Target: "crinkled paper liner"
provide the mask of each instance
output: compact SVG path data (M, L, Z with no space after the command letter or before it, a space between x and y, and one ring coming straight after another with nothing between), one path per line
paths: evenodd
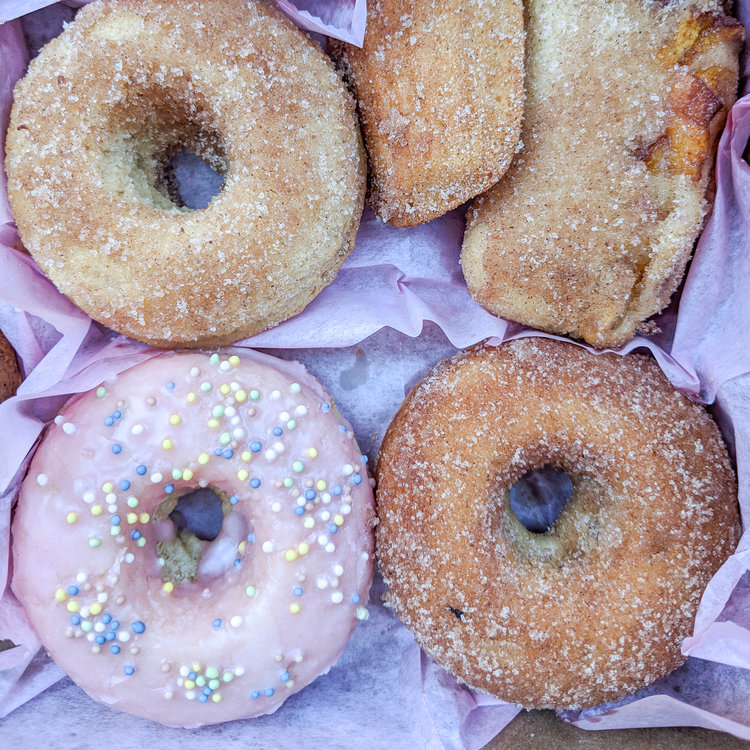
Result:
M34 726L33 746L86 747L85 731L95 729L96 745L110 741L124 750L155 742L170 747L191 737L282 748L299 747L301 732L308 746L350 747L354 736L362 747L479 748L497 734L520 709L464 688L423 655L406 629L379 603L383 584L377 580L370 600L370 618L357 629L342 659L323 677L285 703L275 715L194 730L174 730L105 708L78 690L43 653L21 607L8 590L0 601L0 635L20 645L0 653L0 717L14 711L0 725L6 744L23 747L30 743L28 726ZM381 223L368 208L363 218L355 249L336 278L302 314L240 345L276 350L280 356L300 359L323 381L353 425L364 451L374 458L382 433L411 386L436 360L488 337L494 343L523 335L540 335L490 315L469 298L458 263L464 218L459 210L417 228L399 229ZM662 331L648 339L637 337L619 352L647 347L675 386L712 407L737 460L741 507L746 526L750 516L750 334L750 299L745 290L750 276L747 229L750 224L750 167L742 158L750 133L750 96L735 105L720 144L717 162L718 189L713 215L703 233L681 295L658 320ZM0 241L6 254L0 279L0 325L17 350L26 378L16 397L0 405L0 548L8 543L11 505L35 439L71 393L90 389L108 377L152 355L154 351L97 325L62 296L20 249L3 189L0 193ZM567 720L589 729L690 725L718 729L750 740L750 535L744 534L738 549L709 584L698 612L693 636L684 643L687 664L662 681L620 702L562 715ZM308 29L313 7L318 17L314 29L356 42L363 27L364 2L278 2ZM0 127L6 129L12 86L28 62L19 23L0 25ZM11 18L50 2L28 0L3 3L0 19ZM7 555L0 555L0 591L8 576Z

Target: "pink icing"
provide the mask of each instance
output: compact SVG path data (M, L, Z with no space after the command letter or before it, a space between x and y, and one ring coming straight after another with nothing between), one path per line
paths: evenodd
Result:
M50 427L36 453L22 487L13 529L14 591L51 656L91 696L116 708L172 726L196 726L269 713L331 666L340 655L358 620L367 617L365 605L372 574L373 496L367 472L349 425L340 418L321 386L301 368L292 377L269 356L223 353L224 358L197 353L162 353L69 402ZM215 541L205 542L196 583L163 581L156 543L174 534L170 520L152 521L153 512L167 496L207 485L231 497L232 506Z

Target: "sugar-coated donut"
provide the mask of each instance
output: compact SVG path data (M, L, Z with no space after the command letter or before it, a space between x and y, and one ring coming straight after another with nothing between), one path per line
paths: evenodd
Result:
M334 276L353 245L364 201L366 164L353 102L330 62L317 45L265 0L155 3L150 0L104 0L83 8L64 32L45 47L17 87L6 149L9 197L22 239L38 264L64 294L95 319L116 330L153 345L169 347L220 346L250 336L301 311ZM183 148L196 154L224 175L223 189L205 208L193 211L173 202L170 190L170 159Z
M598 347L616 346L629 340L647 319L664 308L680 282L710 203L713 160L718 136L736 96L739 54L744 31L737 21L724 13L722 0L672 0L665 2L590 0L530 0L525 4L527 37L526 105L521 139L523 146L503 179L471 206L461 261L471 294L492 313L544 330L580 338Z
M414 226L441 215L489 188L504 174L518 145L523 111L524 47L523 10L521 0L497 0L467 3L456 0L372 0L368 5L367 26L363 48L336 43L331 50L356 94L369 161L370 177L369 200L381 218L400 227Z
M388 601L429 655L469 685L528 708L584 707L619 698L662 677L684 662L679 646L691 632L696 609L705 586L738 542L739 526L735 479L719 431L704 409L673 390L654 362L643 356L594 355L575 345L542 339L523 339L495 348L478 346L438 365L411 393L386 433L377 468L377 557L388 588ZM510 508L509 488L531 471L547 466L567 473L574 491L552 528L543 534L527 531Z
M371 483L350 426L339 416L321 385L300 366L249 352L229 351L222 354L164 353L138 365L92 391L71 400L49 428L33 458L21 491L13 526L13 587L41 640L56 661L89 695L115 708L172 726L197 726L268 713L329 668L340 655L357 621L368 616L365 608L372 572L374 511ZM219 523L212 536L181 523L177 511L201 489L220 507Z

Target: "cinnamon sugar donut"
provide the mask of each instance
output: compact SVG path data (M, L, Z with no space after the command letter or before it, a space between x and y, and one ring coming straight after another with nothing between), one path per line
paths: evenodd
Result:
M476 201L469 212L461 262L471 294L492 313L547 331L581 338L597 347L615 346L628 341L647 319L664 308L680 282L711 201L710 182L716 143L737 91L738 57L743 38L742 26L724 13L721 0L672 0L665 2L590 0L530 0L526 4L527 49L526 104L521 140L523 145L504 179Z
M504 174L518 145L523 109L524 37L523 10L520 0L495 0L481 3L452 0L373 0L368 4L367 27L362 49L336 42L331 49L356 93L370 165L369 200L381 219L402 227L417 225L442 214L489 188Z
M326 55L308 37L266 1L158 2L147 0L104 0L81 9L72 25L46 46L17 87L8 138L6 167L11 204L25 246L59 289L92 317L118 331L157 346L216 346L254 334L299 312L332 279L354 243L364 200L365 164L353 102ZM193 211L174 202L169 179L170 159L182 149L194 152L223 175L223 188L205 208Z
M738 543L739 525L735 479L718 430L706 411L672 389L654 362L643 356L593 355L574 345L543 339L523 339L495 348L476 347L438 365L411 393L388 429L377 466L377 556L388 587L387 599L430 656L469 685L529 708L578 708L616 699L664 676L683 662L680 645L691 632L696 609L705 585ZM527 473L547 465L565 473L572 479L573 494L547 533L528 532L509 508L509 488Z
M240 349L219 354L163 352L70 401L44 435L22 486L13 526L14 589L38 635L57 663L90 695L112 707L172 726L197 726L270 713L336 662L357 622L368 617L365 607L372 573L374 511L371 485L350 426L339 416L322 386L299 365ZM188 522L200 510L205 520L195 527Z

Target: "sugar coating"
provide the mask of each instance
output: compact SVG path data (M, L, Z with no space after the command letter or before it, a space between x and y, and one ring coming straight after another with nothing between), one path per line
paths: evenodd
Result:
M697 605L707 583L740 539L735 477L719 431L704 409L673 390L653 361L643 356L593 355L572 344L528 338L494 348L476 347L438 365L411 393L386 433L377 468L377 556L388 589L387 600L430 656L469 685L529 708L578 708L616 699L658 680L684 662L679 646L691 632ZM542 535L526 531L508 507L508 488L529 470L548 464L569 474L575 490L552 529Z
M40 638L59 666L93 697L112 707L171 726L197 726L270 713L338 660L357 621L367 618L366 604L372 573L374 511L370 480L350 427L339 415L321 386L301 367L253 354L168 353L154 357L68 403L45 433L22 486L13 526L14 589ZM198 488L210 488L221 499L225 515L219 535L211 542L182 534L183 550L173 543L176 531L168 516L179 497Z
M709 206L711 174L716 141L736 95L738 57L743 38L742 26L724 13L719 0L622 1L598 0L531 0L526 5L527 50L526 106L519 153L503 180L474 203L468 217L461 262L471 294L493 313L542 329L581 338L600 348L626 342L647 319L664 308L678 285Z
M455 207L490 187L506 171L518 143L523 109L524 33L521 0L459 2L455 0L376 0L368 4L367 26L363 48L336 43L331 50L355 91L370 164L369 200L381 218L398 226L412 226L427 221Z
M45 47L17 88L8 139L6 165L12 208L25 246L60 290L95 319L120 332L158 346L212 346L229 343L262 330L300 311L334 276L353 245L363 205L366 167L353 101L322 50L269 3L232 1L156 3L145 0L106 0L83 8L62 34ZM205 208L193 212L172 202L163 166L182 148L195 152L224 176L224 188Z

